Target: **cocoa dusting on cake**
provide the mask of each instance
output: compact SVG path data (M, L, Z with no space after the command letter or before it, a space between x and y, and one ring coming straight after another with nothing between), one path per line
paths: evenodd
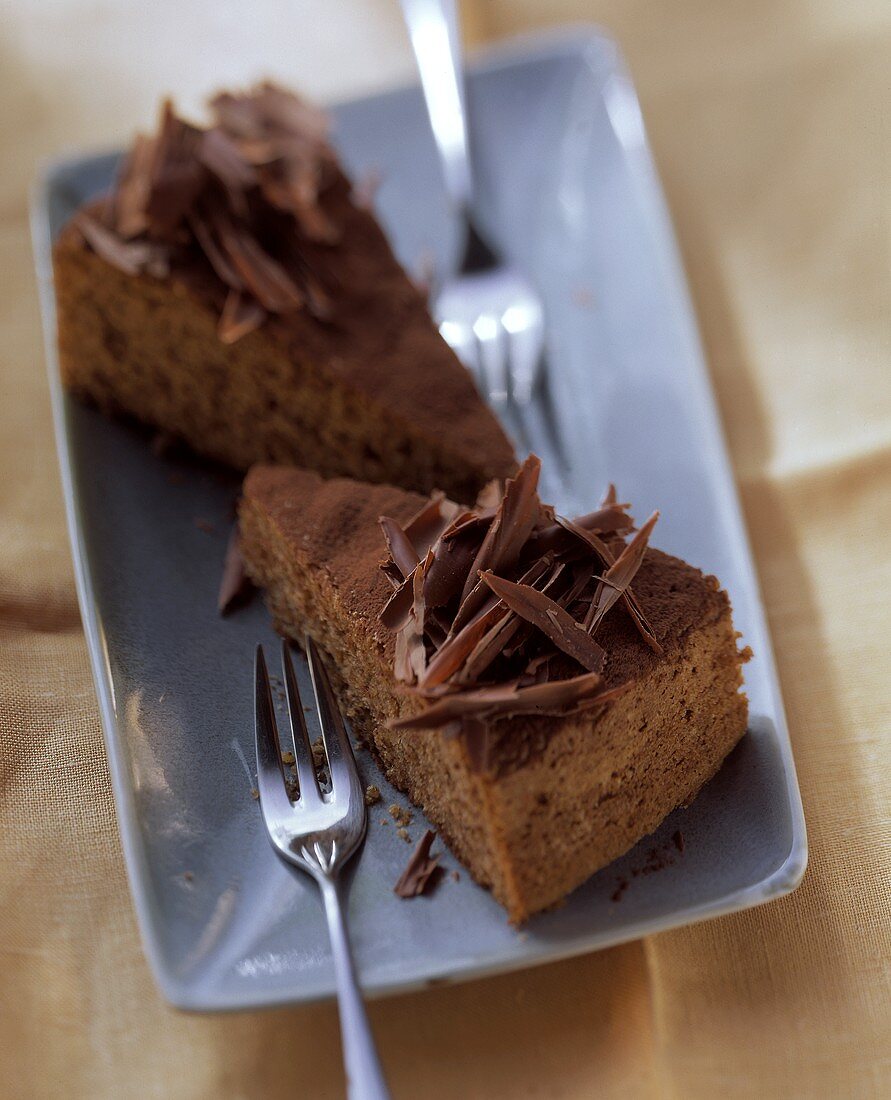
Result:
M394 887L394 892L401 898L408 899L421 895L431 888L441 873L439 865L440 855L430 856L430 850L433 842L436 838L436 833L428 829L411 855L405 869Z
M319 197L337 178L336 160L327 140L327 117L296 96L266 82L244 95L220 94L211 101L212 125L204 130L177 117L170 102L164 102L157 134L138 136L119 173L113 190L99 210L80 211L73 221L91 249L125 274L167 278L172 268L198 262L216 278L224 295L218 327L219 338L230 345L261 325L268 315L304 310L325 321L332 315L332 300L320 274L310 268L299 241L334 246L343 232L319 203ZM281 243L286 238L298 246L283 253Z
M380 522L389 555L380 564L394 590L379 618L396 636L394 671L400 686L426 703L417 714L391 721L391 729L443 729L446 734L463 736L477 767L486 768L488 732L492 722L518 715L566 716L609 703L630 686L629 682L606 688L603 675L607 655L595 636L611 609L621 602L645 645L660 654L661 646L631 587L644 558L658 512L636 531L627 504L619 503L612 485L600 509L571 521L558 515L538 497L539 459L531 455L513 480L486 488L475 507L467 509L436 494L404 525L384 515Z

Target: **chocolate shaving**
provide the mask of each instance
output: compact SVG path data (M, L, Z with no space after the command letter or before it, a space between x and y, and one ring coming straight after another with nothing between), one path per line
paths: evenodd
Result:
M628 588L643 561L649 537L660 513L655 512L635 535L631 542L626 545L604 574L585 619L585 628L592 633L597 629L608 611Z
M496 619L494 623L479 640L467 656L455 678L455 683L463 685L473 685L479 682L482 675L496 659L500 655L504 653L508 644L517 633L523 623L513 612Z
M218 334L223 344L232 344L245 335L259 328L266 316L266 312L258 302L233 288L228 295L218 323Z
M389 600L380 614L379 619L384 626L394 632L402 629L406 623L413 603L414 597L413 587L414 571L404 579Z
M661 654L663 650L643 612L629 584L621 593L621 597L634 624L643 638L654 652ZM563 517L557 517L559 522L566 530L575 534L594 549L602 563L608 566L613 565L614 557L610 547L596 536Z
M575 523L580 527L599 534L617 534L631 531L633 527L633 519L627 512L628 505L611 503L585 515L576 518Z
M465 600L476 583L477 576L484 570L501 571L510 569L515 563L539 516L540 504L537 494L537 487L540 469L540 460L535 455L529 455L515 478L507 480L505 491L485 538L474 561L465 585L463 596Z
M468 716L487 718L533 714L543 716L566 716L613 700L630 687L630 682L611 689L604 689L601 675L594 673L587 673L576 677L520 687L516 682L471 690L446 696L433 702L419 714L389 721L390 728L403 730L436 728Z
M118 235L128 239L146 232L149 226L146 210L151 184L151 174L156 142L144 135L137 135L130 153L124 160L116 187L111 196L112 223Z
M154 145L149 188L144 210L151 235L162 238L168 238L176 233L207 179L206 171L197 155L202 139L201 131L175 116L171 102L167 100L163 103L160 131Z
M91 248L108 263L124 273L133 276L145 273L158 278L164 278L169 270L167 250L162 246L148 241L126 240L121 238L84 212L78 212L72 220Z
M304 303L304 296L283 267L264 251L249 231L239 222L230 218L221 210L215 210L212 223L218 240L231 266L264 308L271 312L283 313L300 308Z
M406 624L397 636L396 679L408 683L415 683L424 676L426 665L426 648L424 642L424 569L430 558L430 554L424 563L420 563L412 575L412 603Z
M259 184L257 171L241 154L235 141L221 129L211 129L203 133L197 149L198 160L214 175L223 186L234 212L241 216L248 216L248 208L246 192Z
M430 856L430 850L433 842L436 838L435 832L428 829L413 851L402 874L394 887L394 891L400 898L407 899L422 895L434 884L437 873L442 870L439 865L440 855Z
M478 552L480 542L492 523L491 518L474 517L446 530L434 548L434 558L427 576L427 602L432 607L444 607L459 596L466 583Z
M404 578L413 572L419 561L419 556L406 531L394 520L383 515L379 520L391 558Z
M427 552L455 520L457 516L465 514L459 505L446 499L442 491L435 491L425 506L409 521L404 530L406 535L416 550L418 558L425 556Z
M395 674L405 693L420 703L408 714L389 723L393 729L436 729L463 738L472 766L484 769L494 740L491 725L515 716L563 717L609 704L631 685L607 686L602 677L608 655L592 635L616 603L622 601L648 645L659 646L631 589L657 517L653 516L626 544L623 535L634 528L627 504L619 503L612 486L602 506L575 522L558 516L538 498L539 459L530 456L513 480L489 487L472 510L462 509L437 494L406 524L384 517L381 522L388 554L380 566L396 588L379 616L383 625L396 633ZM585 670L574 674L572 661Z
M339 176L334 155L327 141L327 119L292 94L267 83L239 96L224 94L213 99L214 124L202 129L178 118L170 101L164 102L156 134L136 136L98 221L79 214L77 222L88 245L105 260L127 274L167 278L173 264L202 257L226 292L217 334L223 343L232 343L262 325L268 315L306 309L322 321L332 318L336 309L322 270L313 270L306 241L336 244L342 234L321 201L322 192Z
M497 601L493 601L492 605L482 609L478 615L461 629L457 634L447 637L428 665L421 686L426 690L444 683L459 670L492 625L505 617L505 610L498 605Z
M512 582L488 572L483 572L480 577L508 608L547 635L559 649L576 660L590 672L602 672L605 661L605 652L575 620L557 603L531 586Z
M238 528L234 527L230 535L224 562L218 597L218 611L223 615L247 600L254 590L254 586L246 572L240 546Z

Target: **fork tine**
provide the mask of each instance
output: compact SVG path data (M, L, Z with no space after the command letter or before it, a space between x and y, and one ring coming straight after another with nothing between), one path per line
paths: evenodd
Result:
M344 726L342 715L335 699L328 674L318 648L311 638L306 638L306 652L316 698L316 702L327 755L333 788L339 797L351 787L358 785L358 775L352 747Z
M485 380L482 376L478 350L478 343L472 328L462 323L454 321L443 321L439 327L440 333L464 365L471 373L479 391L485 398L486 394L486 387Z
M517 405L526 406L532 401L542 370L543 342L544 338L542 310L538 303L527 302L522 306L511 306L502 314L501 323L507 335L509 368L512 386L512 396Z
M487 398L495 407L503 407L508 399L509 372L507 366L507 350L504 344L504 334L498 318L490 314L482 313L473 324L473 332L476 340L481 372Z
M282 639L282 661L284 673L285 686L299 787L300 798L306 805L317 804L322 801L300 695L289 646L287 640Z
M278 816L292 812L292 807L286 789L269 679L262 646L257 645L255 660L255 730L258 788L263 813Z

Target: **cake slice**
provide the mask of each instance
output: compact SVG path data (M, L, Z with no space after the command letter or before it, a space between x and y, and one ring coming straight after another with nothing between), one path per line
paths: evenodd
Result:
M538 460L530 459L504 490L492 485L473 509L386 486L376 487L296 469L254 467L246 478L240 510L241 546L249 574L264 589L279 630L299 641L309 632L333 658L341 703L378 756L390 780L418 804L478 882L487 885L515 923L551 905L656 828L668 812L691 801L746 730L747 704L741 690L741 661L728 598L713 577L646 545L655 517L631 537L631 518L612 495L598 511L570 523L539 502L536 490Z
M243 470L255 462L289 463L428 491L437 485L459 499L472 499L482 484L516 469L512 447L461 363L439 335L422 295L398 264L375 218L356 197L327 140L324 117L281 88L264 85L243 96L219 95L212 102L213 124L204 130L180 120L166 104L155 136L137 138L110 193L78 211L56 242L54 257L61 373L66 386L110 412L123 412L186 441L196 451Z

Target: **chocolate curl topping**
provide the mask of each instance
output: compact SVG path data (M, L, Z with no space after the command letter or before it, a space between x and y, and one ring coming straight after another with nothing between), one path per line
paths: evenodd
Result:
M415 569L419 560L418 552L407 534L399 524L389 517L381 516L379 522L385 538L390 557L404 578L408 577Z
M164 103L156 134L137 136L122 167L101 222L80 216L78 224L89 246L105 260L127 274L167 278L173 261L193 262L201 256L226 291L218 332L222 341L230 344L261 325L267 316L306 309L322 322L335 312L323 272L312 270L306 242L337 243L341 229L332 223L321 197L337 176L336 160L327 142L327 122L322 115L290 93L265 83L243 95L220 94L212 102L214 124L203 129L179 119L169 101Z
M105 260L128 275L148 274L161 279L168 273L168 253L164 247L148 241L126 240L119 237L95 219L80 211L74 218L74 223L92 249Z
M390 723L400 729L438 728L465 739L471 761L485 759L489 724L514 715L567 715L610 702L629 685L606 689L601 675L608 655L592 635L615 604L621 599L648 645L659 646L631 588L657 517L651 517L626 545L621 535L633 528L627 505L619 503L612 487L602 507L574 522L557 516L537 498L540 462L531 455L513 480L487 488L484 501L468 512L437 494L405 525L385 517L381 521L388 555L381 568L397 587L380 616L382 623L396 633L396 677L408 692L424 702L417 714Z
M430 856L430 850L436 834L428 829L412 853L404 870L394 887L394 891L400 898L407 899L422 895L432 885L437 872L441 873L439 866L440 855Z
M644 525L635 535L609 567L603 576L585 619L585 627L591 633L595 632L610 608L625 593L643 561L650 535L659 516L659 512L654 512Z
M419 563L411 575L412 604L405 625L397 636L397 645L395 673L397 680L411 684L415 683L424 676L427 661L424 634L425 607L424 602L424 571L429 565L432 554L428 553L424 563Z
M663 650L629 585L621 593L621 597L629 614L642 637L654 652L661 654ZM574 534L593 548L603 564L610 567L613 563L614 557L612 551L599 537L563 517L558 517L558 522L567 531ZM595 612L589 609L588 613L592 618Z
M590 636L579 622L573 619L565 610L546 595L529 586L512 582L496 576L490 572L483 572L480 577L508 608L547 635L561 651L574 658L589 671L601 673L605 662L605 652Z
M515 478L508 480L502 500L497 507L493 521L474 561L461 597L466 598L476 583L478 574L484 570L509 570L516 562L523 547L540 517L540 503L537 490L541 462L536 455L529 455Z
M242 337L258 328L263 322L267 313L258 302L238 290L232 289L228 295L218 325L218 335L223 344L232 344Z
M566 716L594 706L610 702L629 689L630 684L624 684L609 690L604 690L598 673L587 673L573 678L520 687L516 683L482 688L447 696L433 703L420 714L392 721L389 726L394 729L418 729L439 728L457 719L468 716L490 718L516 716L526 714L545 716Z

